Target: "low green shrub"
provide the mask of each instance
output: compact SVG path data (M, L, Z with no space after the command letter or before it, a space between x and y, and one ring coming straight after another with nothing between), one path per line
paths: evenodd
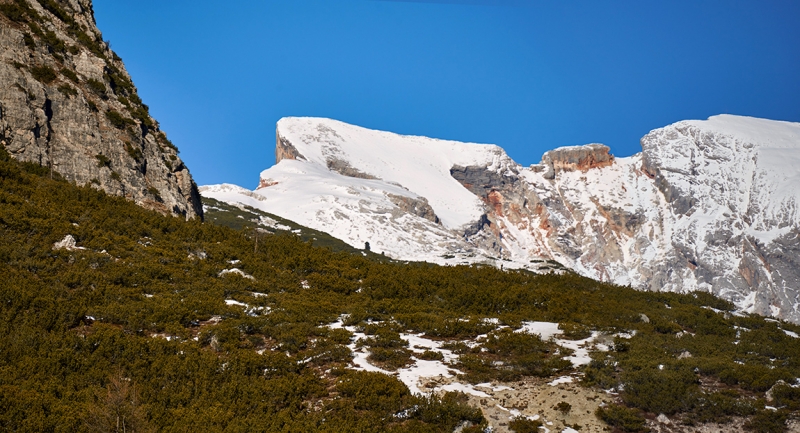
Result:
M612 426L620 429L625 432L629 432L633 433L650 431L645 425L645 418L637 410L627 408L623 406L612 404L607 406L599 407L595 413L601 420Z
M662 369L656 368L644 368L638 371L628 371L623 374L624 391L622 395L624 402L628 405L646 410L647 412L670 414L691 409L693 397L699 390L698 381L692 370L684 366L667 366Z
M776 410L764 409L759 411L749 419L743 426L746 430L758 433L783 433L786 429L786 422L790 416L789 411L785 410Z
M123 116L123 115L118 112L113 110L106 111L106 117L115 128L120 129L124 129L128 126L133 126L136 124L133 120Z
M106 87L104 83L100 81L93 78L89 78L86 82L87 87L93 92L99 96L105 96L106 92Z
M61 84L57 89L58 91L67 96L77 96L78 92L74 88L67 84Z
M30 68L30 72L35 79L45 84L48 84L56 80L57 76L54 70L48 66L35 66Z
M531 420L524 417L516 417L508 422L508 428L516 433L538 433L540 428L544 425L541 421L537 420Z
M79 82L79 78L75 72L71 70L66 68L62 68L60 71L61 75L62 75L68 78L72 82L77 84Z

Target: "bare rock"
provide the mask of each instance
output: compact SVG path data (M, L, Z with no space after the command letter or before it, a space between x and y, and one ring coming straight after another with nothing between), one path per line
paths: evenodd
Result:
M545 166L545 172L544 177L548 179L554 179L557 172L562 171L575 171L579 170L584 171L594 168L609 166L613 163L614 157L609 153L610 147L600 144L587 144L589 145L565 147L552 150L547 152L543 155L541 164Z
M0 106L0 143L13 158L46 166L78 185L88 184L112 194L125 197L147 208L188 218L202 217L202 207L197 187L175 148L148 112L148 108L141 100L120 58L108 47L96 25L90 0L52 2L46 10L37 1L27 0L27 12L16 22L0 14Z

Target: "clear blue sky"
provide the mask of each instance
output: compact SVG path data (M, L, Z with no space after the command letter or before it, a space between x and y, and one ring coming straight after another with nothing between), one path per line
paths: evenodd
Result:
M375 129L447 139L499 144L520 164L538 163L544 151L559 146L603 142L619 157L639 152L639 139L650 130L680 120L728 113L800 122L800 1L655 1L415 0L239 0L228 2L197 0L95 0L94 8L100 31L125 62L143 99L184 158L198 184L233 183L254 189L260 172L274 164L275 122L283 116L313 116L328 117Z

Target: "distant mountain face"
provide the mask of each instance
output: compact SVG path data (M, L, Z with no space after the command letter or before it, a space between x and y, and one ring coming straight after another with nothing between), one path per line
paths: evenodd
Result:
M522 168L497 146L454 142L369 130L329 119L285 118L277 124L276 165L263 172L255 192L232 185L202 186L202 194L219 200L249 205L328 233L358 248L369 242L372 250L402 260L420 260L443 264L488 263L509 268L550 269L555 261L585 276L648 290L684 291L707 290L734 302L744 310L800 323L800 124L726 115L702 121L683 121L651 132L641 139L643 151L631 157L614 158L607 147L599 144L555 149L544 154L542 163Z
M90 0L16 0L0 2L0 143L12 157L48 167L79 184L90 184L111 194L126 197L145 207L189 218L202 217L202 206L196 185L174 146L159 127L140 98L120 58L108 47L96 25Z

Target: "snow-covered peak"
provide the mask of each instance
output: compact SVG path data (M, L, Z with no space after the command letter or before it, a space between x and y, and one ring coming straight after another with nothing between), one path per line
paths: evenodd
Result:
M676 213L686 215L704 215L711 220L741 216L753 235L760 239L771 239L798 224L800 198L800 124L732 115L718 115L704 121L696 120L684 121L653 131L642 139L645 169L660 177L663 189L675 206Z
M483 213L481 202L450 175L452 166L475 166L488 167L492 170L509 169L517 166L501 148L495 145L468 143L404 135L368 129L326 118L290 117L281 119L276 127L278 136L291 144L305 161L353 177L373 178L399 185L414 193L425 197L445 227L457 228L473 222Z
M740 141L752 143L762 147L796 149L800 149L800 124L793 122L780 121L744 116L723 114L710 117L706 120L690 120L679 122L675 125L691 125L705 132L712 132L727 135Z

